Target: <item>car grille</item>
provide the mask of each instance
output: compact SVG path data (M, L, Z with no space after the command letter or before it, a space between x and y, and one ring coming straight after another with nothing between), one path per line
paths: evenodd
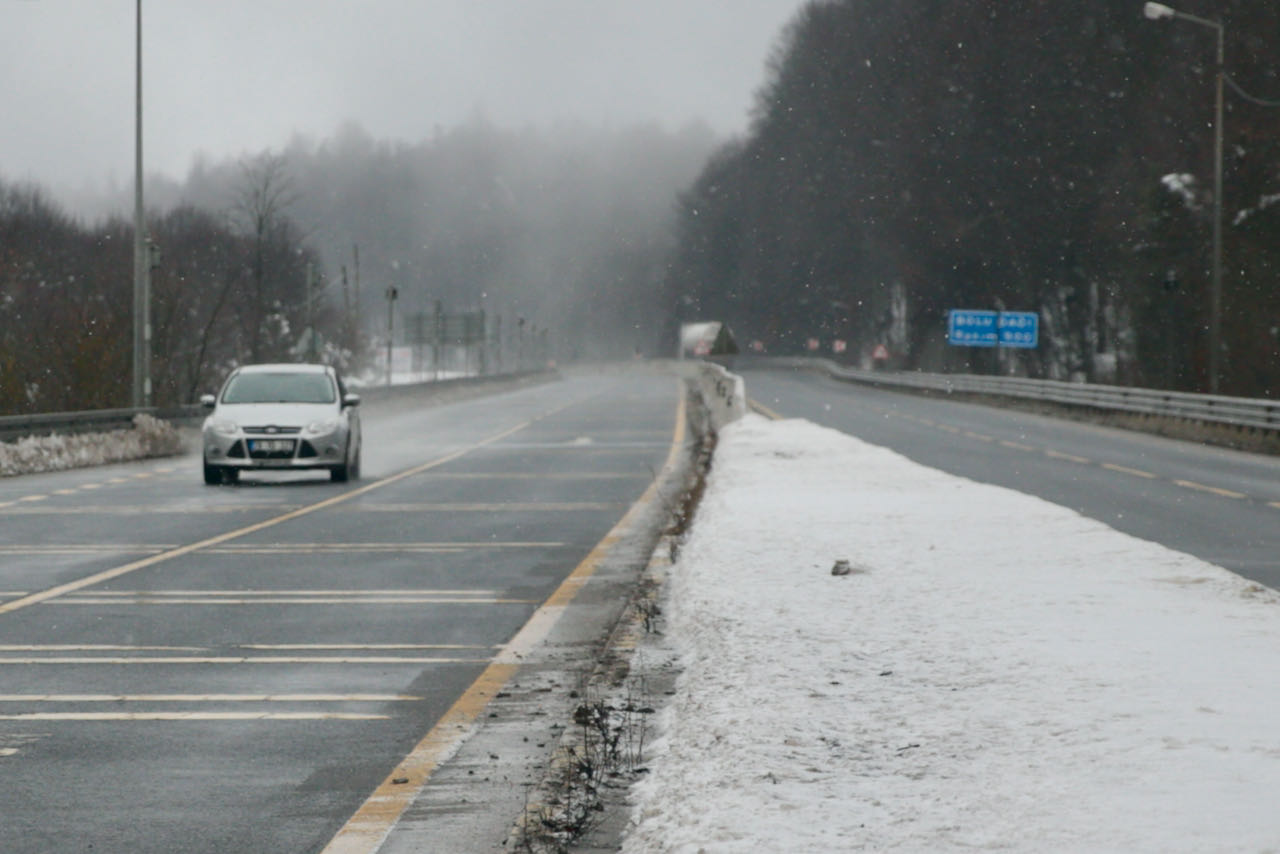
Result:
M268 425L266 426L246 426L242 428L243 432L247 434L262 435L278 435L283 436L296 435L301 432L301 428L296 426L284 426Z
M294 456L296 441L291 439L271 439L248 440L249 450L250 459L288 459ZM274 447L270 449L261 449L261 444L267 442L279 443L282 447Z

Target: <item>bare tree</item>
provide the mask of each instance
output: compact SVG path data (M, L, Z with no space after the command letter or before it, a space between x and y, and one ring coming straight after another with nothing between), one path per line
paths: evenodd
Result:
M241 162L242 181L232 208L233 219L249 242L247 264L247 291L237 303L246 337L248 361L261 361L273 344L269 318L275 308L283 309L288 303L286 299L290 275L296 272L296 261L292 262L291 255L298 242L296 229L286 212L298 198L288 174L285 159L282 155L265 152Z

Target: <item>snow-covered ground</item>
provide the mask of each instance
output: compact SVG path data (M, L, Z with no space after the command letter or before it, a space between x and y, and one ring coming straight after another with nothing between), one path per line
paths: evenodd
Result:
M180 454L184 451L181 437L175 426L145 414L135 416L133 429L100 433L36 435L22 438L13 442L0 442L0 477L62 470Z
M661 715L649 773L633 792L638 801L623 852L1047 851L1186 852L1280 851L1280 597L1225 570L1128 535L1036 498L950 476L806 421L770 422L753 415L724 429L696 524L668 580L667 637L684 665L676 694ZM853 567L849 575L831 574L841 558Z

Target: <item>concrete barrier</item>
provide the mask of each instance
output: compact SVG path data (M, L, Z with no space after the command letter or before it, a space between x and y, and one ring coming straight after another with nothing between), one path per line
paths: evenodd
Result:
M742 417L746 412L746 397L743 379L719 365L706 362L701 362L696 365L693 378L694 386L701 398L710 421L711 428L718 431L728 424Z

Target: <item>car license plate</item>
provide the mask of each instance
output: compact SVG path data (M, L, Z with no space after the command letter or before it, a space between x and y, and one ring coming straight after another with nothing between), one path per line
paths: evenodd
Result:
M261 452L265 453L282 452L291 452L293 448L293 440L277 439L264 439L262 440L251 440L249 444L251 452Z

